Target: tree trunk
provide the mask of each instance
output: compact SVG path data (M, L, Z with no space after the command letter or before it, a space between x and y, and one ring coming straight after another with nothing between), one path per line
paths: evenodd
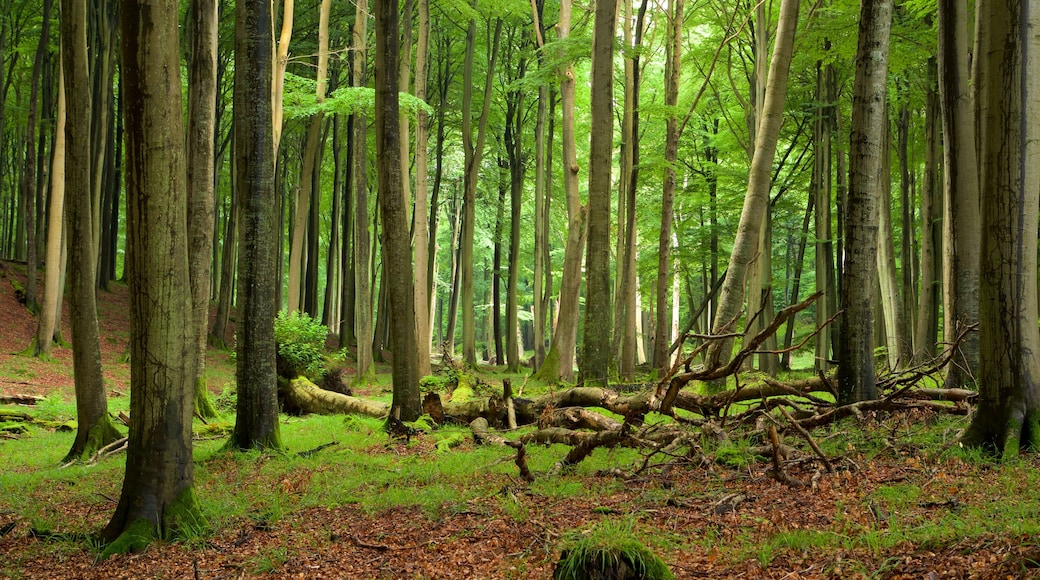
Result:
M586 300L581 377L582 382L590 386L604 386L608 383L611 358L611 301L610 245L611 172L613 144L613 64L617 10L616 0L597 0L595 4L595 21L592 51L589 172L588 233L586 268ZM676 9L681 23L682 0L678 0Z
M36 47L31 76L25 140L25 160L26 166L23 175L21 191L26 201L24 217L26 236L26 266L27 278L24 290L26 305L30 312L38 313L40 306L37 301L38 243L36 233L38 229L37 218L37 170L36 161L39 88L44 56L48 49L50 16L52 0L45 0L43 4L42 26L41 35Z
M232 187L229 193L229 203L224 231L221 264L220 286L218 292L216 313L209 339L212 344L222 349L228 349L227 338L227 327L232 306L238 253L237 232L240 194L237 187ZM230 181L233 185L238 183L237 172L233 162L229 170L231 177ZM237 158L238 146L233 144L232 149Z
M273 77L271 85L272 105L272 135L274 160L276 164L283 128L283 112L284 78L289 56L289 45L291 40L294 16L294 0L283 0L282 23L279 39L274 48L276 52L275 58L271 69Z
M575 76L572 61L563 61L560 77L560 87L562 111L562 151L564 170L564 187L567 206L568 226L556 329L553 335L549 351L534 378L550 383L573 380L574 353L577 337L577 326L582 256L586 232L586 209L581 206L578 190L578 176L579 168L576 157L574 127ZM570 36L572 0L561 0L557 37L561 42Z
M411 422L421 414L417 353L417 343L415 319L415 303L407 210L402 193L402 185L398 82L397 76L399 47L396 33L399 21L397 6L378 0L375 7L376 37L376 85L375 100L377 169L378 173L386 267L383 285L388 287L391 340L395 354L392 361L393 389L392 415L397 419Z
M372 344L373 334L373 323L371 299L371 232L369 228L367 162L367 118L362 112L354 115L354 135L352 152L355 208L354 230L355 308L354 312L357 343L357 372L354 383L364 384L374 376ZM365 85L368 0L357 0L353 33L353 81L356 88Z
M1040 448L1040 336L1037 326L1037 232L1040 209L1040 167L1036 163L1040 150L1040 127L1022 121L1040 115L1040 43L1031 32L1040 26L1040 15L1027 3L1004 0L987 2L988 10L981 12L980 33L989 46L1000 49L985 52L981 66L987 84L982 88L981 183L989 194L982 197L982 231L979 299L980 391L979 407L962 439L966 444L993 450L1005 457L1014 457L1020 450Z
M774 48L765 93L765 99L758 128L746 194L737 233L719 300L712 333L721 334L732 332L739 318L744 299L743 286L746 272L754 265L760 251L769 251L757 247L761 225L768 207L771 173L787 90L788 75L798 17L799 0L784 0L781 5ZM706 356L707 366L719 366L729 361L732 355L733 339L715 340L708 349ZM659 337L662 329L657 328Z
M415 299L418 370L419 376L431 375L431 319L432 311L430 282L434 277L431 271L430 248L436 248L436 238L430 235L430 207L428 197L428 112L420 107L417 113L415 135L415 197L413 217L413 232L415 287ZM428 61L430 28L429 0L418 0L418 22L414 89L416 98L424 103L427 98Z
M463 230L461 245L461 268L463 325L463 358L466 363L472 365L476 364L474 294L474 245L476 193L487 129L493 86L495 64L502 27L502 19L496 19L492 42L489 47L488 66L485 79L483 107L478 123L476 145L472 143L471 115L473 55L476 37L476 21L471 19L467 36L467 46L464 79L463 118L463 145L465 153L465 177Z
M891 131L886 130L881 149L881 159L880 180L878 184L878 224L876 260L881 296L880 303L883 315L884 341L887 351L886 360L889 369L893 371L906 366L910 360L910 345L905 325L903 306L900 294L899 276L897 272L891 197L891 175L889 158Z
M923 182L921 192L921 233L919 270L920 274L920 288L918 296L917 315L913 345L915 362L922 362L935 358L938 338L939 304L937 298L940 288L942 233L941 229L942 201L939 190L939 172L940 140L938 132L939 114L939 101L936 58L931 58L928 64L928 86L926 98L925 129L925 157Z
M546 129L549 92L547 83L541 82L538 88L537 114L535 128L535 173L534 194L535 200L534 219L533 304L534 369L539 369L546 355L545 349L546 339L545 335L547 319L546 297L550 294L552 289L545 284L546 272L551 270L551 262L548 258L548 234L546 204L550 169L547 165ZM544 9L544 2L532 2L534 35L537 43L537 55L539 68L545 65L545 58L542 50L545 44L542 16Z
M66 100L63 67L59 61L59 71L57 109L55 113L55 134L51 164L47 238L45 256L45 273L43 306L39 316L35 342L34 355L47 359L51 355L55 334L55 328L59 328L61 296L64 292L62 274L65 260L64 245L66 231L64 225L65 162L66 148L65 130L66 118Z
M938 63L943 142L943 291L944 339L948 342L966 328L979 321L979 238L981 234L979 167L976 149L976 123L970 87L982 79L970 80L968 69L967 8L964 3L953 0L941 0L938 5L939 37ZM978 375L979 365L979 333L971 333L961 342L947 371L945 383L950 388L971 386Z
M282 448L278 419L274 322L278 308L276 286L277 282L278 200L274 183L274 131L271 100L256 97L271 94L272 50L270 2L259 0L240 0L236 6L234 121L238 200L241 223L239 235L238 285L239 323L236 327L236 369L237 399L235 427L227 446L235 449Z
M893 7L891 0L864 0L861 6L859 38L853 98L853 115L851 131L850 169L845 238L845 258L841 296L841 345L839 372L839 402L844 403L876 399L877 395L875 381L873 328L875 312L874 297L877 283L878 201L884 143L888 49Z
M216 0L193 0L188 8L192 25L191 46L191 58L189 66L188 127L187 160L189 273L192 299L194 345L197 364L193 381L195 408L203 418L212 418L218 414L208 398L206 375L206 364L210 295L210 256L213 243L213 211L215 120L217 89L216 80L218 6Z
M508 370L513 373L519 372L523 349L522 343L518 343L519 325L518 307L519 284L521 225L521 217L524 177L523 152L523 123L524 93L520 91L513 91L507 109L511 109L511 114L507 114L506 145L509 159L510 189L510 233L506 312L506 343ZM519 68L518 80L523 78L526 68L526 62L522 59Z
M66 161L65 180L68 203L66 207L70 317L73 345L73 368L75 383L78 428L76 438L65 460L72 460L91 455L98 449L118 438L119 434L109 420L102 370L96 301L95 254L91 214L90 181L90 129L91 107L87 65L86 20L86 0L62 0L60 29L63 70L66 95L75 95L73 99L67 101L65 133L66 147Z
M186 178L178 40L178 4L171 0L153 2L122 1L122 52L125 64L122 73L125 88L127 141L128 246L131 335L131 417L125 476L119 502L111 520L100 536L111 543L102 555L140 550L153 538L168 538L185 528L197 526L201 518L193 490L192 433L194 371L196 363L188 253Z

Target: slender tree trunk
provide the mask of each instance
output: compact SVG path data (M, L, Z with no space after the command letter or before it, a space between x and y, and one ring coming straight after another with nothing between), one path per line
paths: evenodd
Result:
M271 4L262 0L239 0L236 6L235 73L234 103L235 158L241 227L239 233L238 285L239 323L236 327L236 369L237 399L235 427L227 446L235 449L270 448L282 448L278 419L276 353L274 322L278 308L277 296L278 200L274 182L275 164L274 127L270 100L255 96L271 94L272 90Z
M983 80L978 78L971 82L968 71L967 6L962 2L943 0L939 2L939 42L938 61L943 140L943 288L944 340L948 344L965 329L979 321L979 285L980 193L978 157L976 153L976 123L970 86ZM970 333L958 345L951 364L947 366L946 387L955 388L973 385L979 370L979 333Z
M215 117L217 90L216 80L218 7L216 0L193 0L189 6L189 16L192 23L191 58L189 66L188 127L187 159L189 271L192 301L194 344L197 365L194 378L195 408L203 418L216 417L216 410L209 401L206 377L206 360L210 297L210 255L213 242L213 210Z
M617 9L616 0L596 0L591 81L589 200L589 223L586 266L586 299L581 380L591 386L608 384L611 358L611 313L610 236L611 175L613 140L613 63ZM682 0L678 0L676 9L681 23Z
M232 306L238 250L237 236L239 197L236 187L232 187L229 196L229 203L223 239L220 282L215 318L210 334L209 341L215 346L222 349L228 349L227 338L227 327ZM238 184L237 172L232 162L230 169L231 177L229 181L233 184ZM237 146L232 145L232 149L237 156Z
M549 94L548 84L542 82L538 88L537 114L535 128L535 175L534 194L535 200L534 219L533 295L534 355L534 369L539 369L546 355L546 298L551 292L551 287L547 288L545 283L546 271L552 269L548 259L548 230L545 217L548 179L550 169L547 165L546 131ZM537 55L539 68L546 64L543 52L545 31L542 21L544 2L533 2L532 6L533 12L533 29L538 51Z
M882 343L887 349L886 361L890 370L902 369L910 360L910 346L906 329L899 284L899 278L896 266L896 256L892 218L890 157L891 131L886 129L881 151L881 170L878 186L878 225L876 261L881 294L881 307L885 341Z
M842 336L839 371L839 401L843 403L875 399L877 395L874 366L874 340L875 294L877 285L878 199L884 148L884 133L887 122L885 113L888 49L893 7L891 0L864 0L861 5L859 38L853 99L853 115L851 133L850 170L845 243L845 258L841 296L842 315L840 332Z
M353 163L355 211L354 227L355 307L355 332L357 340L357 368L356 383L364 384L374 376L372 344L373 334L373 323L371 303L371 232L369 228L367 162L367 118L362 112L354 116ZM368 0L357 0L353 33L354 52L352 77L355 87L362 87L365 83Z
M671 251L672 239L672 223L674 219L674 199L676 183L675 165L677 158L679 133L678 120L674 114L667 117L666 124L665 164L662 190L661 223L658 245L658 256L656 294L656 317L654 347L652 364L659 376L664 376L670 366L669 348L670 344L666 330L670 327L668 302L669 290L672 284L673 268ZM673 108L677 102L681 65L681 38L683 5L681 0L673 5L675 12L668 17L670 29L666 61L665 84L665 105Z
M64 220L65 160L66 143L65 136L66 102L63 69L59 61L59 69L57 107L55 114L55 134L51 164L47 236L45 256L45 272L43 305L39 316L35 342L34 355L46 359L51 355L55 334L55 329L58 325L63 284L62 273L64 262L64 239L65 235Z
M920 280L913 345L915 362L924 362L935 357L938 338L939 304L937 297L940 290L941 254L941 198L939 194L939 152L940 141L938 133L939 115L939 102L936 58L930 58L928 64L928 87L926 97L925 128L925 158L923 180L921 192L921 235L919 264Z
M748 185L737 233L719 300L712 333L725 334L733 331L740 315L740 310L744 302L743 289L746 274L754 265L760 251L769 251L757 247L761 225L768 207L771 173L787 90L788 75L798 17L799 0L784 0L781 5L774 48L765 93L765 100L757 133ZM707 350L706 360L709 367L725 364L732 356L732 339L715 340Z
M65 186L69 202L66 206L69 281L71 286L69 296L78 428L76 437L65 460L72 460L88 456L101 447L118 438L119 434L109 420L101 363L100 342L96 306L95 249L92 228L90 188L90 142L91 94L87 73L86 0L61 0L61 48L66 95L77 95L75 99L67 100L65 133L66 147Z
M492 42L489 47L488 66L485 79L483 107L478 123L476 145L472 144L471 116L473 52L475 47L476 21L471 19L467 40L467 49L464 79L463 122L463 146L466 153L465 167L464 214L462 239L461 268L463 325L463 358L466 363L472 365L476 364L474 296L474 245L476 193L486 135L491 102L495 64L502 27L502 19L496 19Z
M291 40L294 16L294 0L283 0L283 5L280 34L276 45L272 44L274 60L272 67L273 78L271 83L273 152L277 165L277 157L283 130L283 113L284 79L289 56L289 45Z
M562 111L562 151L564 171L564 187L567 206L568 226L556 329L553 335L549 351L534 378L550 383L573 380L574 352L577 338L578 300L579 296L582 256L586 232L586 209L581 206L578 191L578 174L580 170L576 159L574 124L575 81L573 63L566 60L561 71L560 87ZM570 36L572 0L562 0L557 28L557 38L563 42Z
M122 493L112 519L100 536L111 543L102 555L140 550L153 538L169 538L185 528L198 525L201 519L193 488L192 427L196 350L191 286L188 263L187 194L178 40L178 3L172 0L139 1L122 1L122 52L126 62L122 72L126 90L128 236L131 336L131 420Z
M513 101L506 107L512 109L511 114L507 114L506 141L510 172L510 233L506 312L506 343L508 370L515 373L519 371L523 350L522 343L518 343L519 325L519 317L518 313L521 225L521 216L524 178L523 159L523 119L524 97L521 91L513 91ZM522 79L526 68L526 63L522 61L519 67L521 71L518 77Z
M375 4L376 72L376 150L378 158L379 197L382 219L387 277L383 285L388 287L391 338L395 354L392 363L393 386L392 417L407 421L415 420L422 413L419 389L418 362L414 356L416 349L415 303L407 210L402 193L401 152L400 139L408 137L400 134L398 91L398 42L395 32L398 28L398 12L397 5L378 0ZM392 278L393 284L385 283Z
M832 74L831 66L817 62L816 72L817 76L816 95L820 105L816 111L814 138L814 188L813 193L815 209L815 258L816 290L824 293L816 305L815 322L818 332L815 341L815 358L814 371L827 372L833 357L831 336L832 330L827 322L835 312L835 279L834 250L832 231L832 158L831 137L834 121L835 96L831 92L830 78ZM829 42L824 45L829 51Z
M431 375L431 335L432 295L430 284L434 276L430 269L430 247L436 248L436 238L430 236L430 207L428 197L428 134L429 124L427 112L421 107L417 113L415 135L415 197L413 217L413 237L414 255L416 320L418 372L420 376ZM427 99L430 24L429 0L418 0L418 22L414 89L416 98L424 103Z

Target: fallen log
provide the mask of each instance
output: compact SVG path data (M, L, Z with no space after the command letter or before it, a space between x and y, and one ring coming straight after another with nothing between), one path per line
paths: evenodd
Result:
M23 394L15 394L11 395L0 395L0 404L30 405L34 405L40 402L46 400L46 397L37 395Z
M389 413L389 407L386 403L359 398L322 389L303 376L290 381L280 380L279 391L284 409L289 412L323 414L356 414L379 418L385 418Z

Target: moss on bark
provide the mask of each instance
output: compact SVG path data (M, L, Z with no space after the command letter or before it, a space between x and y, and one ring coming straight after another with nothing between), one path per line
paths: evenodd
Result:
M117 537L104 548L99 557L102 561L113 555L139 552L144 550L149 544L158 539L170 540L192 536L205 529L206 521L201 512L193 488L189 487L181 492L165 509L161 515L162 521L157 523L145 517L140 517L129 523Z
M94 425L89 428L81 444L79 436L63 460L63 464L72 461L89 459L103 447L123 437L112 422L107 414L103 414Z
M205 377L201 377L196 380L194 394L195 411L204 419L212 419L218 416L216 409L210 399L207 387Z

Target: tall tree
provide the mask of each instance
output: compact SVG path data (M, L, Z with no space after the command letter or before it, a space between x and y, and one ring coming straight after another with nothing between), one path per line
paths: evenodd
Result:
M272 47L271 3L260 0L239 0L236 5L234 115L235 155L240 223L238 241L238 308L240 322L237 326L236 367L237 398L235 427L228 445L237 449L282 447L278 424L276 353L274 322L277 310L277 282L278 202L274 185L274 141L270 99L256 97L271 94Z
M674 218L674 203L676 180L675 164L677 160L679 135L678 120L675 114L670 114L666 121L665 165L662 187L661 222L658 244L658 263L656 287L656 312L653 367L663 377L669 368L669 334L666 329L670 328L669 318L671 313L668 307L668 299L673 279L673 268L671 251L672 239L672 222ZM665 67L665 105L673 108L678 101L678 91L681 72L681 37L683 4L681 0L672 4L673 12L668 18L670 29ZM768 202L768 190L764 200Z
M594 32L592 51L590 130L589 211L586 270L586 300L581 377L584 383L590 385L606 385L611 359L611 315L610 235L611 178L613 139L613 63L617 9L617 0L596 0ZM681 0L678 10L681 17Z
M940 140L939 135L939 101L937 71L937 60L933 56L928 62L925 122L925 158L920 198L921 232L919 265L920 281L913 342L914 358L919 361L935 358L938 338L939 318L939 302L938 297L941 281L942 222L941 217L942 202L939 181Z
M476 20L471 18L467 35L466 59L464 69L463 121L462 125L465 160L464 194L460 266L461 266L463 325L463 360L469 364L476 364L475 338L476 334L474 304L474 247L476 194L487 130L493 88L494 70L502 28L502 20L496 18L493 37L488 49L488 61L483 94L483 105L478 123L476 143L473 143L471 118L472 102L473 53L476 43Z
M362 383L374 376L372 343L373 333L373 322L371 300L371 248L372 240L368 215L367 118L363 111L354 115L353 127L355 132L352 150L353 197L355 210L354 231L355 332L357 341L357 371L355 382ZM353 33L353 46L352 78L355 88L363 87L365 82L368 5L367 0L357 0Z
M893 9L892 0L864 0L861 5L855 81L853 91L853 112L851 134L849 189L846 209L845 256L841 294L841 350L839 358L839 400L843 403L874 399L877 395L874 366L874 325L877 276L876 264L882 155L888 155L883 143L886 125L886 88L889 42Z
M586 224L587 209L581 205L578 190L578 175L580 168L577 162L575 132L575 76L573 62L562 54L563 58L559 76L562 114L561 127L564 185L568 224L556 327L549 350L535 377L550 383L573 380L573 372L579 308L582 256L587 229ZM570 36L572 13L572 0L561 0L557 30L558 39L565 42Z
M980 8L980 34L993 50L982 53L981 71L987 83L981 88L983 128L980 141L981 183L988 193L982 197L982 226L979 310L980 327L979 406L962 439L966 444L990 449L1006 457L1017 455L1020 449L1040 450L1040 333L1037 326L1037 233L1040 204L1040 126L1026 121L1040 115L1040 43L1034 33L1040 26L1040 16L1034 3L1017 0L990 0Z
M213 241L214 219L213 203L217 81L218 3L214 0L192 0L188 8L192 27L188 90L188 127L187 160L189 271L192 298L194 339L197 361L194 379L195 407L198 413L205 418L216 417L216 411L208 397L206 375L206 352L207 348L211 278L210 257Z
M431 298L434 294L430 291L429 284L433 277L431 272L430 247L436 247L436 238L431 240L429 222L431 214L429 203L428 184L428 114L425 108L419 107L417 113L415 135L415 196L413 216L413 232L417 344L419 376L431 375L431 317L432 313ZM418 101L426 101L429 60L430 15L429 0L418 0L417 36L414 90Z
M24 218L26 235L26 250L27 278L24 291L26 304L30 311L37 312L40 306L37 301L37 275L38 263L37 240L37 169L36 165L37 133L37 121L39 106L39 89L43 66L50 39L49 30L52 0L44 0L41 31L34 56L30 84L30 91L25 138L25 168L23 173L21 190L25 200Z
M193 487L192 434L195 353L191 295L188 267L186 178L178 40L178 3L173 0L126 0L121 3L123 75L126 105L129 288L131 328L131 417L124 482L115 513L101 536L110 543L104 554L138 551L153 538L169 538L183 526L197 526L200 518Z
M58 95L55 116L55 133L50 175L48 222L45 261L44 297L34 342L34 355L46 358L50 355L56 334L55 329L59 327L61 299L63 292L63 273L66 261L64 216L65 180L65 143L66 99L63 74L59 63Z
M65 184L68 201L66 208L70 318L73 346L73 359L77 412L77 436L65 460L71 460L90 455L99 448L118 438L119 434L109 420L102 371L95 282L96 257L92 228L90 186L90 131L91 105L87 61L86 24L86 0L62 0L60 21L62 60L66 95L77 96L66 102L65 147L66 155Z
M290 249L288 295L288 312L294 312L303 308L305 302L301 297L305 255L308 235L313 242L319 234L316 230L310 232L309 221L321 197L320 189L316 187L315 167L320 165L319 147L322 142L321 135L324 116L320 111L311 116L308 122L298 197L295 208ZM317 69L315 99L320 105L325 99L329 51L329 20L332 0L322 0L319 6L319 15ZM317 311L308 311L313 317ZM308 271L308 276L316 274Z
M376 49L375 69L376 103L376 152L378 160L379 197L383 228L387 279L394 282L389 284L390 322L393 347L396 351L392 363L393 389L392 413L399 419L409 421L416 419L422 413L419 388L418 362L415 357L416 345L415 303L413 285L411 250L406 204L402 192L401 161L398 82L398 61L399 49L397 35L399 17L396 2L375 0L375 27Z
M969 74L968 29L967 5L959 0L939 0L938 8L939 51L938 58L943 141L943 305L945 342L953 349L952 339L965 329L979 321L979 281L980 191L975 118ZM954 353L954 361L947 367L946 386L951 387L971 386L978 371L979 359L979 337L975 332L964 337Z
M760 119L756 133L752 162L738 229L716 312L712 334L730 334L738 320L743 302L745 273L752 267L757 267L758 254L771 249L758 247L761 227L768 209L771 174L787 92L788 76L798 18L799 0L783 0L777 25L777 30ZM729 361L732 355L732 339L721 339L712 343L706 354L707 367L716 366ZM655 367L660 364L655 358Z

